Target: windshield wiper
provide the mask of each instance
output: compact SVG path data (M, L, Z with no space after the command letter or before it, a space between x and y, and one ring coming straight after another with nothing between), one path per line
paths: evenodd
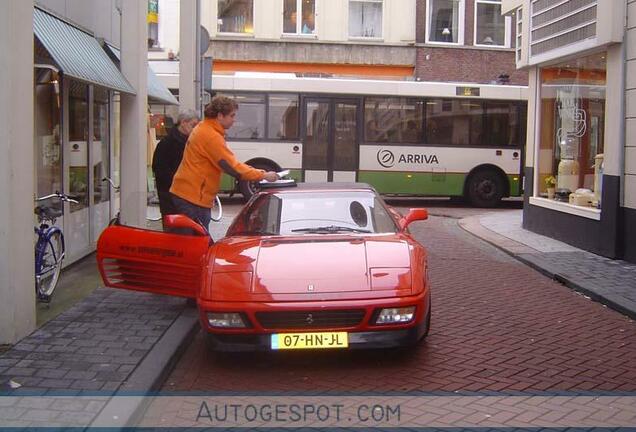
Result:
M329 233L344 232L367 233L371 233L371 231L362 229L341 226L331 225L329 226L306 228L293 229L290 231L295 232L320 233Z

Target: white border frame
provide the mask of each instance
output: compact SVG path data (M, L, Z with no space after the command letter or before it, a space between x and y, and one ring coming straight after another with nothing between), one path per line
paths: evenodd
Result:
M436 0L426 0L426 12L425 35L425 43L433 45L441 45L460 46L464 44L465 36L465 0L459 0L458 35L458 42L450 42L430 41L430 34L431 2Z
M386 23L386 6L384 0L347 0L347 36L348 40L359 41L383 41L386 31L385 27ZM382 10L382 24L380 29L382 33L379 37L377 36L370 37L360 36L352 36L350 32L349 21L350 8L352 2L365 3L377 3L381 4Z
M474 0L473 26L473 45L477 47L484 48L488 48L503 49L512 47L511 40L511 30L512 26L511 21L512 21L510 16L505 16L504 19L505 24L504 41L504 45L490 44L483 44L477 43L477 20L478 4L493 4L497 5L502 6L501 0Z

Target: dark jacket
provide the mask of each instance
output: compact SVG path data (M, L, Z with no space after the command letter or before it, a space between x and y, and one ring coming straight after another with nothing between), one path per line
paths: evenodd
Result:
M162 192L168 192L172 183L173 178L181 162L187 140L187 136L183 135L176 126L169 131L168 135L161 140L158 144L153 155L152 168L156 183L157 191Z

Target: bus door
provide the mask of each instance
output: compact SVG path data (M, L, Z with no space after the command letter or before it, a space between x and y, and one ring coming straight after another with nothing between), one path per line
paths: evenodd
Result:
M344 98L306 97L303 104L303 159L304 181L309 182L333 181L340 182L355 182L358 165L359 136L358 127L360 123L360 103L359 99Z

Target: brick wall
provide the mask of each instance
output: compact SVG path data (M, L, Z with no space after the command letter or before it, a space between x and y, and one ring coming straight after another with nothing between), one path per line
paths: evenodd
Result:
M489 50L462 48L452 48L423 46L418 48L416 54L415 77L423 81L473 82L478 83L489 83L496 80L501 73L510 75L510 84L521 85L528 85L528 71L516 70L513 51Z
M417 49L415 71L415 77L423 81L454 81L484 83L495 81L500 74L508 74L510 78L510 84L521 85L528 85L528 75L526 71L516 71L514 50L493 49L473 47L474 31L474 15L475 7L474 0L466 0L465 4L464 27L464 45L448 47L425 44L426 14L426 0L416 0L416 33ZM515 35L515 27L513 18L511 42L514 47Z

